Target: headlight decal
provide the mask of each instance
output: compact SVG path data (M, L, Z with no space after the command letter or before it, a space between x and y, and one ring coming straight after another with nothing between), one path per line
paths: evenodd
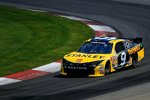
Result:
M89 65L89 67L95 68L97 66L101 63L102 63L103 60L99 60L101 61L90 62Z
M65 69L68 68L70 69L72 67L74 69L79 69L74 67L86 67L89 69L93 68L91 69L93 69L100 64L103 60L96 61L92 62L84 63L74 63L70 62L65 59L63 59L63 63L62 61L63 66ZM78 68L81 69L83 68ZM84 69L85 69L86 68L84 68Z

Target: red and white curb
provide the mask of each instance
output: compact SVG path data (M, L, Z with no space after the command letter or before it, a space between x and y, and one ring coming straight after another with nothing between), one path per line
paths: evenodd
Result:
M31 69L32 70L28 70L21 72L19 72L14 74L8 75L4 77L0 77L0 85L4 85L18 82L31 79L46 75L52 73L54 73L60 71L61 62L60 61L58 62L53 62L49 64L45 65L35 68Z
M0 85L4 85L18 82L25 80L27 80L35 78L46 75L52 73L59 72L61 68L61 61L57 61L59 62L53 62L49 64L45 65L35 68L33 68L33 69L21 72L20 72L13 74L2 77L0 77ZM95 31L95 35L98 36L117 36L117 32L113 29L111 27L107 26L104 24L98 22L94 22L94 21L82 18L71 16L65 16L59 15L62 17L63 17L74 20L80 21L84 23L90 27ZM31 10L34 11L38 11L40 10ZM45 12L47 11L39 11L41 12Z

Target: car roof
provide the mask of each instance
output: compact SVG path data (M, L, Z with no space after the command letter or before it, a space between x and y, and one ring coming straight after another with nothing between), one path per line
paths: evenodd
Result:
M111 43L122 41L124 41L124 39L119 39L116 37L95 37L93 38L92 38L86 41L87 42L98 42Z

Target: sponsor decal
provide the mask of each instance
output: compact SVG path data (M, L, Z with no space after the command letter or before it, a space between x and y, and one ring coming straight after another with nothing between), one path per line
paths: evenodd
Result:
M113 68L116 68L118 63L118 55L115 55L111 57L112 64Z
M78 59L77 58L76 63L81 63L82 59Z
M77 57L90 58L101 58L101 56L95 55L83 54L68 54L64 57Z
M76 67L68 66L67 69L80 70L87 70L87 67Z
M118 61L117 57L118 59L118 55L115 55L111 57L111 60L113 64L117 64L118 63L117 59Z
M140 45L138 45L128 50L129 54L133 54L139 51L140 51L141 48Z

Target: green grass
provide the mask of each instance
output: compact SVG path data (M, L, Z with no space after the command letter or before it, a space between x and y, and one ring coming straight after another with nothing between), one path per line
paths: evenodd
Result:
M65 54L76 50L82 43L86 39L90 38L93 34L93 31L88 27L80 22L67 19L47 13L42 13L36 12L20 9L14 8L12 7L0 6L0 59L0 76L2 76L29 69L43 65L57 60L62 58Z

